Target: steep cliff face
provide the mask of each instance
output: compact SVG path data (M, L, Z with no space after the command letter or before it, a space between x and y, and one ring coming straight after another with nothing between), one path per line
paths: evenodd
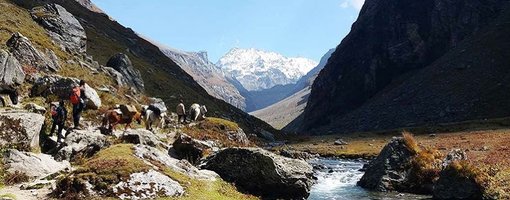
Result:
M387 0L367 0L349 35L345 38L334 53L326 66L321 72L313 85L309 101L304 113L304 120L300 127L299 131L309 131L315 129L326 129L334 127L332 123L341 116L349 113L363 105L391 84L399 84L398 81L405 80L404 74L413 73L431 64L450 50L462 42L466 37L478 32L497 17L506 0L433 0L419 1Z
M245 99L231 82L227 81L227 77L218 67L208 60L207 52L184 52L179 50L168 48L162 48L163 53L175 62L185 71L193 77L195 81L199 83L209 94L230 104L242 110L246 110L246 104Z

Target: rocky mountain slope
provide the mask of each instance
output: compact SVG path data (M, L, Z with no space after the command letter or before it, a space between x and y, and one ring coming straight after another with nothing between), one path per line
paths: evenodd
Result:
M227 77L214 63L210 62L207 56L207 52L186 52L170 48L160 47L163 53L175 62L185 71L193 77L195 81L199 83L209 94L230 104L242 110L246 110L246 101L245 99L231 82L227 80Z
M263 109L249 113L265 121L277 129L281 129L287 126L292 127L287 125L294 120L302 114L306 106L311 89L312 84L319 73L324 67L327 63L328 60L335 49L330 49L321 59L320 63L314 68L299 80L299 81L286 91L290 95L282 100L267 107Z
M304 58L287 58L279 54L272 52L268 52L255 49L244 49L234 48L221 58L216 64L223 70L239 81L248 91L258 91L271 88L278 85L295 84L300 78L318 64L311 60Z
M198 103L206 105L209 111L209 115L227 118L238 122L249 132L258 132L255 130L267 129L271 129L270 126L261 121L226 103L211 96L190 76L169 58L161 52L159 48L148 41L140 37L132 30L123 26L116 22L111 20L106 14L94 12L83 8L80 4L74 1L54 0L37 1L15 0L14 2L18 5L28 9L47 3L57 3L61 5L77 18L82 25L87 35L87 53L92 56L98 63L105 64L109 61L110 57L118 53L122 53L128 56L135 69L139 70L145 85L145 94L162 98L169 105L177 105L178 99L183 99L187 104Z
M349 131L372 130L421 125L433 123L496 117L509 114L502 103L506 97L504 78L506 74L507 59L502 59L507 51L506 39L500 36L506 31L505 20L494 21L501 12L507 1L501 0L483 1L479 0L455 1L436 0L432 1L401 1L367 0L351 31L338 47L314 83L299 131L319 134L329 130L344 132Z

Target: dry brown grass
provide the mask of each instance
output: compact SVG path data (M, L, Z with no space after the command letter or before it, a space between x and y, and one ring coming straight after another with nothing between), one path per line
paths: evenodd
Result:
M8 173L10 172L5 173L4 177L3 178L3 183L6 185L14 185L25 182L29 181L30 179L25 173L17 171L13 172L15 173Z
M413 154L418 154L420 151L421 150L418 144L418 143L414 137L413 134L407 131L403 131L402 134L403 139L406 146Z

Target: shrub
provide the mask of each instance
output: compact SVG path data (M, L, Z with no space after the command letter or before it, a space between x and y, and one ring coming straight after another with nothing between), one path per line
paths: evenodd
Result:
M29 181L30 178L24 173L22 172L16 171L13 173L8 173L10 172L5 173L4 178L4 184L7 185L13 185Z
M410 132L404 131L403 130L402 135L403 139L406 146L413 154L418 154L420 152L420 148L418 144L418 143L414 137Z

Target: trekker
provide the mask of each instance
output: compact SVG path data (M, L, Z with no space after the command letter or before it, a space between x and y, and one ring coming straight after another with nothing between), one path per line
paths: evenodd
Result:
M53 134L57 126L58 126L57 137L57 143L60 143L62 139L62 132L64 128L66 119L67 119L67 111L65 107L65 104L63 99L61 99L58 106L51 104L50 109L53 122L52 127L50 132L50 136L53 136Z
M179 104L177 105L176 112L178 116L178 123L183 123L184 124L186 120L186 116L185 112L186 114L184 103L183 105L183 100L181 99ZM181 121L182 118L182 122Z
M76 129L80 129L80 121L81 113L83 110L85 106L84 95L85 81L81 80L79 85L75 84L73 86L72 93L70 97L70 100L73 106L73 116L74 128Z

